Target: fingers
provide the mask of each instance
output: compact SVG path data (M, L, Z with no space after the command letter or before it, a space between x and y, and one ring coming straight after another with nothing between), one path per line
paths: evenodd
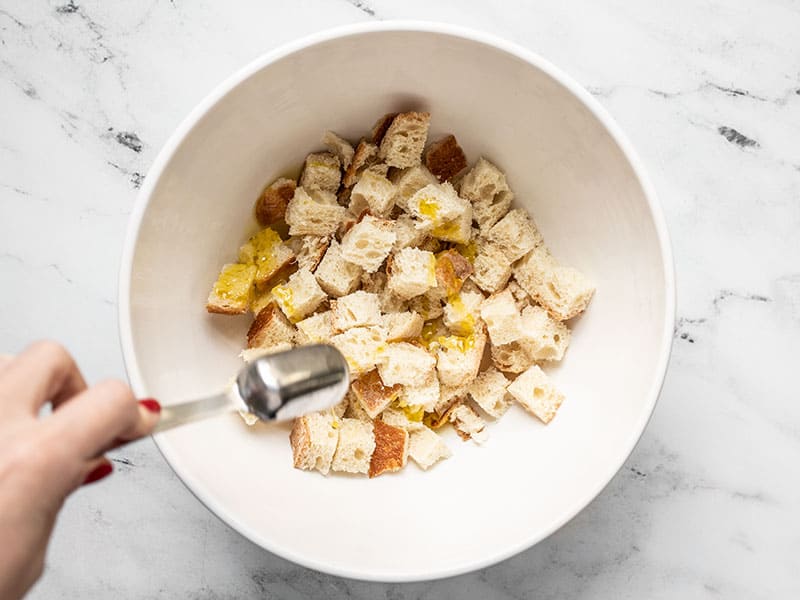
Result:
M113 468L112 464L106 457L102 456L101 457L88 461L85 466L82 481L82 485L87 485L98 481L113 473Z
M47 419L43 423L69 452L77 452L80 457L87 459L97 457L121 441L131 441L149 434L158 422L160 408L156 402L142 404L136 401L129 387L119 380L108 380L82 392L64 404Z
M5 412L13 412L20 411L35 415L44 403L51 402L55 405L86 389L86 384L72 357L63 346L51 341L41 341L33 344L27 348L15 358L1 365L3 376L0 382L0 408Z

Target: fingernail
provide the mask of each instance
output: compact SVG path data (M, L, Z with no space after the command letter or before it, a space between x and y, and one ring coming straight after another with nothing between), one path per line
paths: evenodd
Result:
M89 473L85 479L83 485L89 484L97 481L107 476L112 473L113 469L112 465L106 462L101 464Z
M155 413L161 413L161 405L157 400L150 398L147 399L138 400L140 405L141 405L149 411Z

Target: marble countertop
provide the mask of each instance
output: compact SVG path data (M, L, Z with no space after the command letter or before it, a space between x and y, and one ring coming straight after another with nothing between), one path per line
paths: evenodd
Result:
M69 345L90 380L124 375L116 328L117 268L127 219L148 166L179 121L214 85L239 66L283 42L330 26L371 19L416 18L453 22L490 31L533 49L573 75L609 109L638 148L661 196L674 244L679 294L674 351L660 403L637 449L604 492L572 522L537 546L494 567L443 581L403 585L355 582L308 571L257 548L214 518L183 486L148 439L115 453L116 476L71 498L59 520L44 575L31 598L488 598L784 598L800 596L800 408L796 381L800 341L800 5L794 0L734 0L502 2L502 11L478 0L298 0L283 3L254 0L143 0L137 3L102 0L1 0L0 7L0 340L1 350L15 352L35 337L54 337Z

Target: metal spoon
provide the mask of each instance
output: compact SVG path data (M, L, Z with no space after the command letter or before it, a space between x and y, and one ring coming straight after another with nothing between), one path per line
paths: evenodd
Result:
M160 420L154 431L159 432L187 423L244 408L264 421L284 421L312 412L326 409L340 402L349 388L349 371L345 359L336 348L326 345L309 345L261 357L244 367L237 376L235 384L219 394L209 397L163 407Z

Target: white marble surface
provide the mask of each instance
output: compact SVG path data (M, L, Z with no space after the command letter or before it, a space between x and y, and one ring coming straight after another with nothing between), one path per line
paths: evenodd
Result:
M660 404L639 446L610 485L590 507L547 541L499 565L442 582L386 586L343 580L302 569L255 547L209 514L178 481L149 440L116 453L116 476L71 498L59 520L44 576L31 598L540 598L787 598L800 596L800 407L795 379L800 352L800 4L795 0L728 0L523 2L448 1L403 0L295 0L290 2L187 0L55 0L0 0L0 350L14 352L36 337L57 337L73 350L91 380L124 374L116 331L116 276L124 229L141 180L162 143L185 114L222 78L257 55L297 36L334 25L370 19L427 18L482 28L528 46L564 68L594 93L622 125L642 155L660 194L673 237L679 286L678 324L673 356Z

